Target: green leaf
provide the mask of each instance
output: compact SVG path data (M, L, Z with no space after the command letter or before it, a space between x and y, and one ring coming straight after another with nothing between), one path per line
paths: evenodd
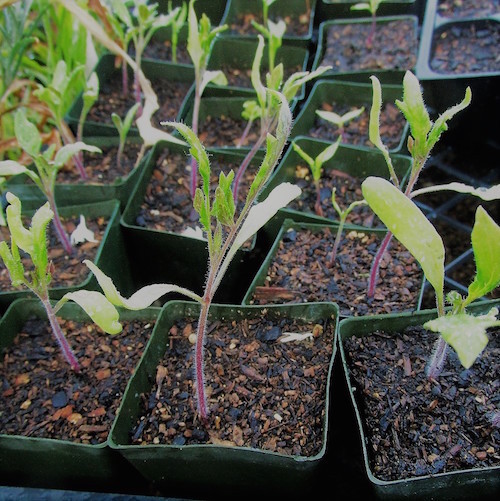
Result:
M468 290L468 295L465 301L466 305L487 294L500 284L500 227L488 214L480 205L476 212L475 224L472 231L471 238L473 251L476 264L476 275Z
M370 176L362 184L362 191L365 199L375 213L400 242L406 247L419 263L422 268L427 279L435 290L439 303L443 304L444 270L444 261L445 251L442 239L427 218L413 202L391 183L384 179Z
M336 141L323 150L316 158L315 162L321 166L332 158L336 153L343 137L339 136Z
M5 195L9 204L6 211L7 220L12 241L16 243L16 245L30 255L33 253L33 237L30 231L25 228L22 222L21 213L21 202L18 197L9 192Z
M56 168L60 168L66 164L74 155L81 151L85 151L97 153L101 153L101 151L98 147L86 144L78 140L77 142L65 145L58 150L54 159L53 163Z
M424 324L424 328L436 332L440 333L444 340L456 351L460 361L465 368L470 368L474 362L479 356L486 346L488 342L488 337L486 333L486 329L500 325L500 321L496 319L498 312L498 308L492 308L486 315L474 316L467 313L452 314L440 317Z
M9 273L12 285L15 287L22 285L25 281L24 274L24 269L18 252L14 242L12 244L13 248L12 253L5 241L0 241L0 257L3 261Z
M311 72L298 72L291 75L286 81L283 86L282 92L288 102L292 101L295 97L298 91L302 85L308 82L321 75L332 68L332 66L320 66L315 70Z
M234 176L234 171L231 170L227 176L222 172L220 173L218 185L215 192L215 200L213 205L212 212L221 224L231 227L234 223L235 205L231 186Z
M265 43L262 35L258 35L258 44L252 65L251 79L252 85L256 92L258 101L261 108L264 109L266 102L266 90L264 86L261 81L260 72L261 64L263 53Z
M202 45L199 32L198 21L194 7L194 0L190 0L188 10L188 38L187 49L190 56L194 65L199 71L204 54L203 52Z
M42 139L36 126L30 122L22 111L18 111L15 116L14 128L16 137L22 149L33 158L39 155L42 145Z
M31 226L29 230L32 236L33 250L31 254L31 258L35 267L40 282L44 281L48 282L47 278L48 261L47 238L46 234L48 225L55 215L47 202L36 211L32 218Z
M213 71L208 71L208 70L204 72L202 81L200 87L200 94L203 94L204 90L209 83L212 83L219 86L226 86L228 83L227 79L225 75L221 70Z

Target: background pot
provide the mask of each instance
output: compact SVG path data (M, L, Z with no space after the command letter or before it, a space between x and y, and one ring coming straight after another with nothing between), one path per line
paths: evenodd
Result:
M149 391L155 378L157 364L163 356L169 336L169 331L175 320L199 315L199 304L173 300L164 307L154 335L128 388L112 433L111 446L122 454L158 487L165 486L173 492L180 489L184 496L188 493L196 496L202 493L217 492L221 498L265 489L268 494L275 491L286 492L298 489L314 489L314 483L326 451L326 426L323 446L318 454L312 457L290 456L251 448L214 445L130 445L130 431L135 424L140 412L140 394ZM281 307L267 307L265 314L262 307L250 307L213 305L210 310L210 319L224 318L238 322L244 319L264 316L277 320L290 316L313 322L320 319L336 321L337 309L334 304L317 304L296 305ZM330 376L333 367L334 349L330 369ZM329 415L327 410L324 417L327 424ZM331 390L329 381L327 396Z

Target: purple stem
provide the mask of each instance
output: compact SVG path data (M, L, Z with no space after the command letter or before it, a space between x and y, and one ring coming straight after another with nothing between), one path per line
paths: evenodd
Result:
M44 299L42 303L45 309L54 335L62 351L65 358L73 370L78 373L80 372L80 367L76 357L67 340L63 333L53 309L48 299Z
M136 103L139 103L139 107L138 107L136 115L136 118L138 118L142 115L143 107L142 109L141 98L141 88L138 76L138 73L135 73L134 78L134 89L135 99Z
M204 348L205 338L210 301L207 301L205 295L205 299L201 307L200 315L199 317L195 350L195 384L197 408L203 424L207 422L208 412L205 387L204 366Z
M76 168L80 176L83 180L87 180L88 176L85 170L83 162L83 156L79 154L75 154L72 159L73 159ZM59 127L63 141L65 145L74 143L74 139L68 129L66 123L61 123Z
M427 370L427 374L430 379L437 379L441 372L444 366L446 360L447 354L447 349L448 345L441 336L440 336L436 342L434 351L430 360Z
M122 63L122 92L125 97L128 93L128 70L127 65L125 60L123 60Z
M65 251L68 255L72 255L73 251L73 248L70 242L70 239L61 221L57 208L54 197L52 194L47 196L50 206L54 214L53 222L56 232L63 247Z
M393 235L391 232L387 232L377 252L371 267L370 275L369 280L369 284L367 296L369 297L373 297L374 293L380 265L383 255L389 246Z

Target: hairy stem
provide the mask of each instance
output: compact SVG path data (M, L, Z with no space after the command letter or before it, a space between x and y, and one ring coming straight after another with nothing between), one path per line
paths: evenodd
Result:
M54 213L53 224L59 239L66 253L70 256L73 252L73 248L71 244L70 239L61 221L55 201L54 196L51 194L47 195L47 196L51 209Z
M440 336L436 342L434 350L427 369L427 374L430 379L437 379L441 372L444 366L446 360L447 354L447 350L448 346L444 339Z
M67 340L63 333L53 309L48 299L42 299L42 303L45 309L54 335L62 351L65 358L71 367L76 373L80 372L80 367L76 357Z
M208 314L211 302L205 297L201 307L198 323L195 351L195 385L197 408L201 419L203 423L207 423L208 413L205 384L204 367L204 351L205 337L207 326Z
M334 265L340 244L344 226L345 225L346 215L342 215L340 218L336 236L331 256L330 260L330 264L331 268Z
M201 96L199 88L199 82L201 82L201 78L196 78L196 86L193 106L192 123L191 127L194 134L198 136L198 127L200 106L201 100ZM198 168L197 163L194 157L192 155L191 160L191 168L190 189L193 200L195 195L197 184L197 174Z
M248 135L250 131L251 127L253 123L253 120L248 120L248 121L242 134L238 142L236 147L238 148L242 147L243 143Z

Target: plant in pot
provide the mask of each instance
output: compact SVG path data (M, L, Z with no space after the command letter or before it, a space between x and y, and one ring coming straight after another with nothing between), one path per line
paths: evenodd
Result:
M55 305L51 300L51 283L55 268L49 257L46 229L54 215L47 202L33 214L29 228L24 226L21 213L21 200L7 192L7 220L10 233L10 247L6 240L0 243L0 256L7 268L13 285L26 287L38 300L27 298L14 301L0 321L2 358L0 373L3 384L0 424L0 477L3 481L29 485L103 489L110 485L116 486L117 479L126 471L133 483L139 478L117 454L115 458L106 445L107 437L125 386L139 359L160 310L153 307L135 315L123 314L124 333L116 309L100 292L89 290L68 291ZM122 486L131 486L126 479ZM109 334L117 335L114 340Z
M477 272L465 296L451 291L446 297L452 306L445 310L444 281L444 248L441 238L427 218L412 201L387 181L369 177L362 186L365 199L384 222L419 261L436 294L437 309L419 312L412 315L393 315L344 320L340 327L341 351L352 400L362 429L364 461L368 477L381 497L402 496L407 497L435 495L445 497L493 496L498 490L497 411L492 380L497 369L496 364L498 320L498 302L479 300L500 283L500 270L495 256L499 253L500 228L482 207L478 208L471 237ZM489 342L486 330L494 327ZM471 190L474 194L482 196L481 190ZM395 202L399 211L392 211Z

